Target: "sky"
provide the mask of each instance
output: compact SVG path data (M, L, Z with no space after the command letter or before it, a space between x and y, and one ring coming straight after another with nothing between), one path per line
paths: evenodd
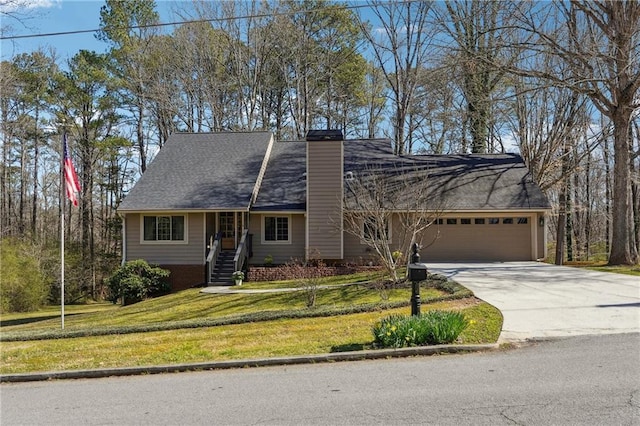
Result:
M98 29L100 21L100 9L104 4L105 0L14 0L23 3L22 8L7 11L18 16L23 22L11 18L2 13L0 24L3 28L3 36L13 36ZM22 53L30 53L36 50L41 46L45 48L53 47L61 59L65 60L70 58L82 49L91 50L101 53L107 51L107 44L96 39L94 33L81 33L77 34L18 39L10 40L1 40L0 50L1 54L1 60L9 60L15 55ZM172 15L170 10L178 1L157 1L157 10L163 23L169 21ZM10 27L10 33L4 34L7 27ZM0 12L6 11L0 8Z
M0 0L0 24L2 37L33 35L63 32L94 30L98 29L100 24L100 8L105 4L105 0ZM42 36L31 38L16 38L11 40L5 39L0 40L0 60L9 60L14 56L21 53L31 53L42 47L47 51L49 47L54 47L61 65L81 50L92 50L102 54L107 51L108 47L107 43L97 40L94 32L84 32L78 34ZM156 0L156 9L163 23L181 21L177 18L174 9L189 9L192 0ZM19 20L8 17L7 13L17 16ZM20 5L20 7L6 6L7 5ZM349 3L359 4L358 0ZM208 0L212 1L226 1L224 0Z

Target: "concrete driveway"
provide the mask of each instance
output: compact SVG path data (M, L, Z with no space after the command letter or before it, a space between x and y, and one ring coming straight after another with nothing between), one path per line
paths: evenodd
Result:
M427 263L429 271L446 275L473 291L477 297L497 307L504 315L503 329L500 337L500 341L519 341L529 339L583 335L640 332L640 277L619 274L606 273L534 262L509 262L505 263Z

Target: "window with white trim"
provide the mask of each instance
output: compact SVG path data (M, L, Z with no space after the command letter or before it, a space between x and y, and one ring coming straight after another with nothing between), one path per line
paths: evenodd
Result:
M185 216L181 215L169 216L170 215L146 216L143 217L143 241L148 242L160 241L167 242L174 241L185 242Z
M264 216L263 225L263 241L275 243L276 242L290 242L290 234L289 225L290 221L288 216Z

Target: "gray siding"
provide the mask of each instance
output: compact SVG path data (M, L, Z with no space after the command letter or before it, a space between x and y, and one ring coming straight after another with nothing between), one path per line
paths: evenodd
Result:
M166 244L159 243L147 244L141 244L141 223L140 214L134 213L130 213L125 215L126 229L126 247L125 260L143 259L150 263L168 265L172 264L177 265L200 265L204 264L205 243L203 234L204 218L204 213L191 213L187 214L187 225L188 244L178 244L174 243ZM179 211L170 213L148 213L153 214L180 215Z
M263 229L263 216L289 216L285 214L250 214L249 234L252 234L253 252L253 257L249 260L250 264L257 265L263 265L265 256L270 255L274 258L274 264L284 264L294 259L304 260L305 256L305 219L304 214L290 214L290 243L262 243Z
M343 146L342 141L307 141L307 252L311 255L326 259L343 259L342 222L341 217L342 211L343 176Z

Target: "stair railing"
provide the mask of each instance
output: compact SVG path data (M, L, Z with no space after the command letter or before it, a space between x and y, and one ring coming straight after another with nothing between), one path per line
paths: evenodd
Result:
M245 265L246 256L247 252L247 241L248 229L245 229L242 234L236 253L234 257L234 271L242 271Z
M209 246L209 252L206 258L207 278L207 282L210 283L215 267L217 260L221 250L221 233L219 232L216 234L211 236Z

